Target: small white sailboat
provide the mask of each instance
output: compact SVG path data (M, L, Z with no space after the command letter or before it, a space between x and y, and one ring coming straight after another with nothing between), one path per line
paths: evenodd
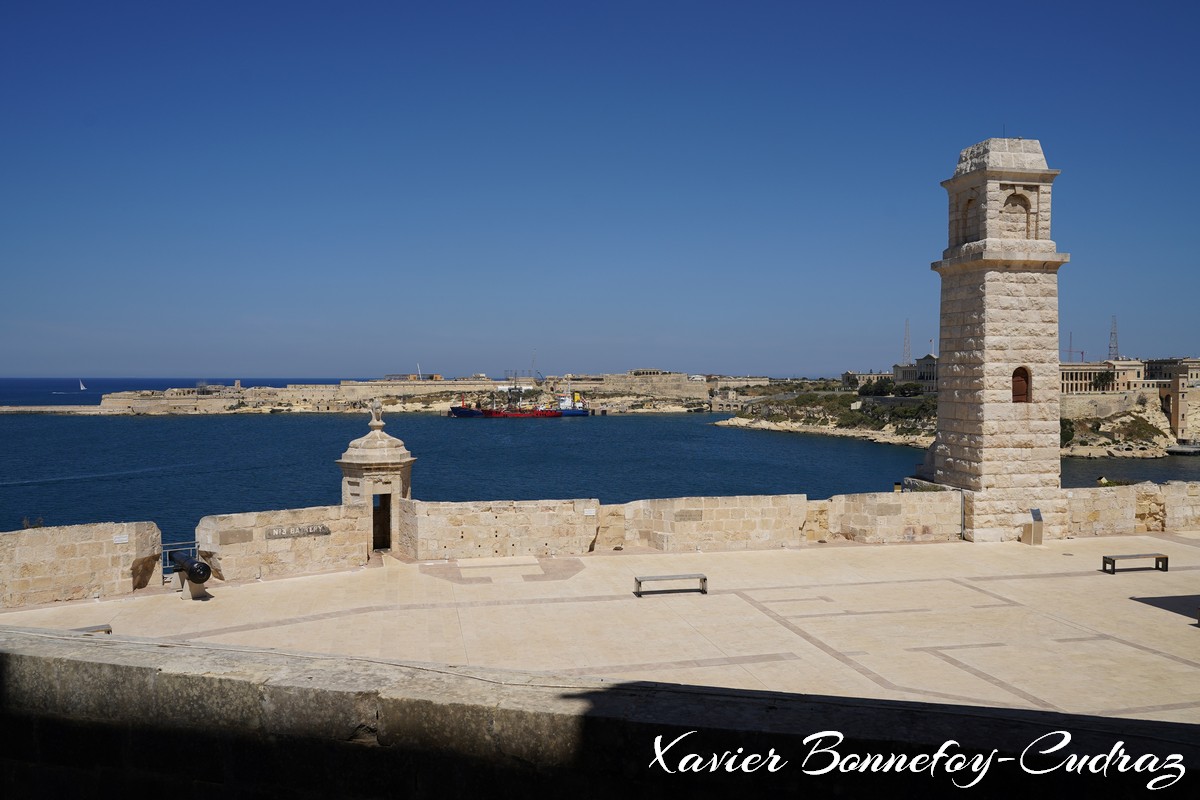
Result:
M79 391L86 391L87 389L82 380L83 379L79 379Z

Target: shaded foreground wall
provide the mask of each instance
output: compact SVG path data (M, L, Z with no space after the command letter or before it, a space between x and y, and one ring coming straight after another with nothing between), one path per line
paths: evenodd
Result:
M971 793L952 784L971 780L969 773L814 773L830 764L830 754L810 756L813 734L836 731L845 738L835 746L832 733L823 743L840 755L932 754L951 741L950 753L1015 758L1045 735L1047 747L1069 734L1071 744L1054 755L1028 759L1035 769L1054 765L1068 754L1103 756L1119 745L1134 758L1152 754L1161 764L1175 754L1192 771L1200 764L1195 725L1038 712L640 683L614 683L575 677L375 661L128 638L0 628L0 784L22 796L76 795L84 787L103 786L105 796L141 796L149 786L182 796L311 798L548 796L649 798L684 789L688 796L745 796L745 792L787 792L786 796L859 796L897 790L929 796L996 796L1019 789L1047 793L1102 789L1104 798L1143 796L1151 779L1170 780L1177 768L1099 775L1055 770L1036 776L994 759ZM685 754L737 753L777 756L776 771L668 775ZM1184 774L1162 796L1184 797L1196 784L1195 774ZM665 755L656 761L656 736Z
M0 533L0 608L90 598L103 598L126 594L149 585L161 585L161 532L153 522L125 522L36 528Z

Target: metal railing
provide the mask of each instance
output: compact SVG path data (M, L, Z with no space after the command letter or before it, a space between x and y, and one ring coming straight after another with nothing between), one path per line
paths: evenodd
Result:
M171 559L171 554L178 552L198 559L198 546L196 541L180 542L164 543L161 556L163 580L164 584L169 583L174 576L175 566Z

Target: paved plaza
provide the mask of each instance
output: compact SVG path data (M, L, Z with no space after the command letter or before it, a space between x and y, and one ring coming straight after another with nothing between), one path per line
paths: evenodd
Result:
M0 613L2 626L66 629L110 624L116 636L150 637L181 648L193 642L335 654L375 660L480 666L627 681L638 680L814 694L1045 710L1200 723L1200 635L1196 615L1200 600L1200 532L1049 541L1044 545L950 543L910 545L815 544L773 551L665 554L647 550L557 558L494 558L407 564L387 556L373 558L371 566L348 572L239 584L209 581L210 599L194 602L168 590L108 601L81 601ZM696 582L648 584L644 598L633 595L635 575L706 573L709 593L695 591ZM1156 571L1152 559L1119 562L1115 576L1100 571L1103 555L1157 552L1170 556L1169 572Z

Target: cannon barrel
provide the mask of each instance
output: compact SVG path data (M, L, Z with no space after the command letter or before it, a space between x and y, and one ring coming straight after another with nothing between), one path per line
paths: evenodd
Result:
M193 583L202 584L211 577L211 570L210 565L177 551L171 553L170 557L176 572L182 572L186 574L187 579Z

